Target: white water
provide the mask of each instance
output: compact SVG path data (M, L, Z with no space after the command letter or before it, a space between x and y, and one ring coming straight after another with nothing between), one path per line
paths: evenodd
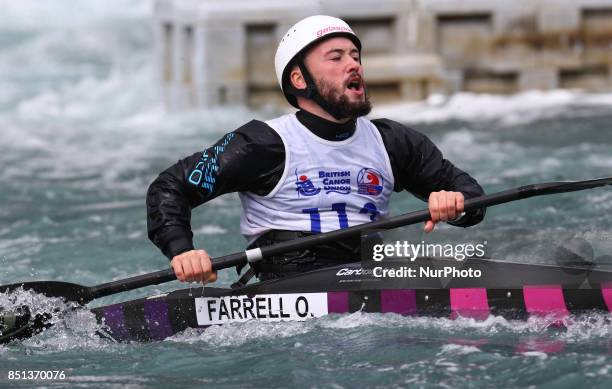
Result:
M612 109L612 94L591 94L581 91L562 90L542 91L533 90L506 96L500 95L477 94L466 92L461 92L451 96L433 95L423 102L407 102L392 104L374 109L371 116L376 117L387 117L401 122L420 123L433 123L454 120L473 121L498 121L505 126L524 124L544 119L562 116L569 107L590 107L604 109Z
M144 200L147 186L157 174L179 158L198 151L252 118L266 119L269 114L235 106L180 113L166 113L161 102L152 59L151 1L0 1L0 265L0 284L36 279L64 280L90 285L166 267L168 262L146 239ZM611 377L609 342L612 330L608 316L593 315L570 319L564 331L541 321L516 322L493 316L484 321L417 318L359 313L291 324L247 323L179 334L169 341L147 345L117 345L93 336L100 328L89 313L77 310L46 333L18 345L0 346L2 369L66 368L73 384L83 387L182 387L258 385L285 385L392 386L439 383L451 387L466 385L465 376L481 386L499 386L499 381L515 386L535 385L542 382L571 386L577 376L581 384L604 385ZM507 97L462 93L449 97L433 96L424 102L377 107L371 116L402 120L431 136L448 158L475 176L490 191L539 181L608 175L612 168L609 112L612 96L574 91L532 92ZM559 229L572 231L597 244L597 256L609 253L611 192L601 190L491 211L483 230L470 230L508 254L526 239L546 240ZM235 196L226 196L193 212L196 243L216 256L242 250L244 242L237 234L238 202ZM2 306L14 306L26 302L41 310L63 304L21 292L15 301L0 296ZM120 295L93 304L113 302L185 286L173 283ZM392 209L396 213L423 207L421 202L397 196ZM230 269L220 274L220 285L228 285L236 276ZM533 250L525 258L541 255Z

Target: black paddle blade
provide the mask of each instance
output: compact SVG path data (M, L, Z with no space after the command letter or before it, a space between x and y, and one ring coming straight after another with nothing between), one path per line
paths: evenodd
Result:
M30 311L27 306L23 306L12 311L4 311L0 308L0 344L7 343L16 340L29 338L36 334L41 332L52 325L49 321L53 315L46 313L38 314L32 317Z
M89 288L81 285L66 282L52 281L37 281L33 282L26 282L0 286L0 293L8 293L20 288L27 290L31 290L37 293L42 294L48 297L58 297L63 298L68 301L72 301L81 304L85 304L92 300L91 294L89 292Z

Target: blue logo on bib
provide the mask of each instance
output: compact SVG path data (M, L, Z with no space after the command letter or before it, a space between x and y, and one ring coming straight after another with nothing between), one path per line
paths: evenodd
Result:
M322 188L316 188L310 179L305 175L299 175L298 177L297 169L295 170L296 182L296 190L298 193L298 197L299 195L308 196L313 196L318 195Z
M336 193L344 195L350 194L351 188L351 174L350 170L346 170L340 171L335 170L325 171L321 170L319 173L319 179L322 180L323 190L328 194L332 193Z

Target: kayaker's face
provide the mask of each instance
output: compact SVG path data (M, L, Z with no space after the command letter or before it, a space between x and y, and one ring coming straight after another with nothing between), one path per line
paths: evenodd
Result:
M372 109L367 95L359 51L355 45L350 39L342 37L336 37L325 40L311 49L306 56L304 61L316 84L320 95L327 101L334 105L339 105L349 118L366 115Z

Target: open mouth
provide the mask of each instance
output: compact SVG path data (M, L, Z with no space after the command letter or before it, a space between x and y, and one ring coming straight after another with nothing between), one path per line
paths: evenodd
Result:
M360 78L352 78L348 83L346 88L350 90L352 90L358 92L362 90L362 83Z

